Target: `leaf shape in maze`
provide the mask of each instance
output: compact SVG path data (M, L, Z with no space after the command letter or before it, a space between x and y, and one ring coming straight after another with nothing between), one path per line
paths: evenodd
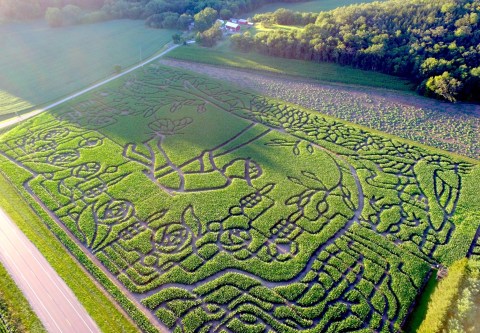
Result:
M186 208L184 212L183 211L182 219L185 225L186 225L192 230L193 234L197 237L202 233L202 226L199 219L195 214L193 210L193 207L191 205Z
M460 179L458 175L455 171L451 170L436 170L434 173L434 183L435 195L437 196L439 204L451 214L451 209L448 209L451 203L456 201L460 191L457 191L460 185Z
M177 120L168 119L168 118L159 119L153 122L148 125L153 132L158 135L170 135L177 134L181 130L193 122L193 119L189 117L185 117Z
M87 246L91 247L93 243L95 235L96 227L95 219L94 218L93 214L92 207L88 206L84 210L80 215L78 222L78 227L85 237Z
M307 151L311 154L315 153L314 152L314 150L312 144L308 144L306 147Z
M293 154L297 156L300 155L300 150L296 144L293 149Z

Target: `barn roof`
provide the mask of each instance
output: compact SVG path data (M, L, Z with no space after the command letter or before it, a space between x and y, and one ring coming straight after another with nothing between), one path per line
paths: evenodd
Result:
M239 24L230 22L227 22L226 25L227 28L237 29L239 26Z

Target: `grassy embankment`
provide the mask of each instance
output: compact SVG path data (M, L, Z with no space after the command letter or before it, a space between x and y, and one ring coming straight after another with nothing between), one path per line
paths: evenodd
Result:
M0 263L0 332L4 333L13 331L42 333L46 331L36 314L33 311L22 293L4 267Z
M72 290L102 331L114 333L119 332L138 332L138 328L115 307L112 302L99 288L98 284L92 281L90 277L77 263L54 236L52 238L52 233L47 227L38 215L34 213L27 203L4 177L1 173L0 176L0 187L2 194L0 197L0 205L16 223L20 228L42 253L52 266ZM0 290L3 290L3 286L11 286L7 281L4 285L4 275L0 270ZM23 307L23 302L17 303L18 307ZM35 322L32 320L31 324L26 322L34 327ZM8 291L12 288L4 288Z
M364 3L368 3L376 0L312 0L314 1L299 2L287 3L283 2L279 2L268 4L249 13L243 15L241 16L248 17L252 16L258 13L262 13L274 11L280 8L285 8L293 11L306 12L316 12L329 10L337 8L341 6L345 6L353 4Z
M119 65L125 68L153 55L169 42L174 30L147 29L143 21L117 20L93 24L51 29L44 21L13 23L0 24L0 33L2 40L0 59L0 121L16 112L24 112L36 106L44 104L81 89L114 73L114 66Z
M449 267L447 276L437 283L434 276L429 282L415 312L411 316L411 320L407 323L405 332L433 333L451 331L452 325L456 328L455 332L465 332L462 326L469 325L472 332L476 330L471 325L476 325L470 316L475 314L478 308L475 299L478 299L478 263L464 259L457 261ZM449 322L453 319L457 321L453 325ZM475 283L476 287L472 287Z

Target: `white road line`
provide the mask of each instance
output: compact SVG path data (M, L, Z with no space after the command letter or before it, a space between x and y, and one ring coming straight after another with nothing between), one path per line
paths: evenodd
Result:
M51 321L52 321L59 332L62 332L57 322L52 315L45 305L41 298L38 295L35 290L31 285L28 280L25 276L22 271L17 265L14 259L10 256L8 252L3 252L3 250L1 255L0 253L0 256L4 256L10 261L10 265L12 265L23 280L30 290L30 291L34 296L37 300L38 303L48 315L49 316ZM5 239L2 243L3 244L7 242L11 243L13 247L13 249L17 249L16 248L11 242L9 238L3 230L2 231L2 235L3 235ZM28 291L27 293L23 292L28 295ZM43 324L46 326L48 325ZM32 306L33 308L33 303Z
M46 270L44 264L45 264L49 265L45 258L44 261L46 262L42 264L32 252L29 247L27 243L27 240L23 237L18 237L20 241L24 243L25 245L25 249L30 253L32 258L38 263L40 267L44 272L45 274L53 284L60 292L64 297L67 301L71 307L88 328L88 325L72 303L70 302L69 297L65 294L63 290L56 280L53 279L51 273ZM21 233L19 229L14 232ZM89 327L90 332L94 333L93 332Z
M29 300L32 306L47 329L52 332L88 332L95 333L99 331L95 323L68 288L42 255L10 219L6 213L0 209L0 258L4 262L5 266ZM71 322L75 323L74 327Z

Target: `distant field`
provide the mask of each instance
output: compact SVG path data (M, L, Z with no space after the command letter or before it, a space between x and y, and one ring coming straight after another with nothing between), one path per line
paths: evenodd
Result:
M254 52L246 53L233 51L229 46L231 42L225 41L219 46L213 49L196 46L180 47L167 54L166 57L176 59L216 65L243 68L258 71L258 70L301 77L323 81L384 88L397 90L408 91L413 90L413 86L410 81L400 78L376 72L366 71L330 63L319 63L297 60L280 58L263 55Z
M252 16L258 13L272 12L280 8L284 8L289 9L294 11L305 12L317 12L330 10L338 7L361 3L368 3L376 1L374 0L314 0L310 1L295 3L274 3L263 6L260 8L245 15Z
M24 110L36 105L48 102L80 89L113 73L113 68L116 64L126 67L154 54L172 39L173 30L163 30L147 29L142 21L118 20L101 23L54 29L50 28L42 20L31 23L13 23L0 25L0 115Z

